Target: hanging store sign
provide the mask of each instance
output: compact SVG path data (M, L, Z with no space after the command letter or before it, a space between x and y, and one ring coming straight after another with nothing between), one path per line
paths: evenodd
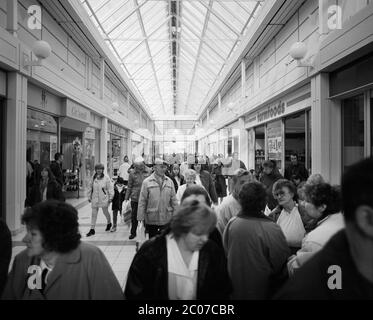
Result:
M108 130L110 133L118 135L123 137L127 137L127 130L119 126L114 124L115 123L108 122Z
M89 110L75 102L69 99L65 99L63 100L62 109L62 115L70 118L84 122L89 124L90 122L91 115Z

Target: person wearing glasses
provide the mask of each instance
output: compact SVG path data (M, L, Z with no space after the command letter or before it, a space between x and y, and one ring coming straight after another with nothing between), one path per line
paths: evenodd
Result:
M288 264L289 275L293 275L296 270L300 267L320 250L322 249L332 236L345 227L345 225L341 211L341 199L340 192L337 187L333 187L325 182L320 184L312 185L305 185L305 191L306 195L305 208L308 215L317 220L317 225L315 229L306 235L302 243L301 249L297 251L296 255L290 257Z
M281 228L285 236L292 253L295 253L301 247L302 241L306 233L301 216L298 210L298 207L296 202L297 198L297 192L296 188L292 182L288 180L284 179L280 179L274 184L273 189L273 195L275 199L277 199L279 205L282 210L277 214L270 214L270 218L272 218Z

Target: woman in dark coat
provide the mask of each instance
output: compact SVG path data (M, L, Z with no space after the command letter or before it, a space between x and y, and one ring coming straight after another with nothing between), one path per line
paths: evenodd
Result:
M227 194L227 189L226 180L224 176L222 175L222 171L223 165L220 159L218 159L217 162L212 165L212 172L211 170L212 177L214 182L217 195L220 199L221 202L225 196L226 198Z
M135 256L129 270L125 291L126 298L130 300L187 300L228 299L232 289L228 274L224 251L208 238L209 233L216 225L216 215L211 209L197 200L193 200L182 205L172 218L169 229L166 229L162 235L153 238L144 243Z
M41 171L41 178L38 182L38 179L37 179L26 201L26 206L31 206L42 201L49 200L53 200L65 201L65 198L62 192L61 186L57 182L50 168L45 166Z

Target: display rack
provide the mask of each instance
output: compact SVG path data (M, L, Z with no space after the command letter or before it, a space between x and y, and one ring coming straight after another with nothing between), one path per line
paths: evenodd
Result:
M74 171L76 172L66 171L64 174L64 187L65 191L77 191L77 198L79 198L80 181L79 180L79 170Z

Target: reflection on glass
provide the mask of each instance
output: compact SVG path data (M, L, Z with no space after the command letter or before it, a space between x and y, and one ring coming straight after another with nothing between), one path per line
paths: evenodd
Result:
M280 120L269 123L267 126L267 144L268 160L272 160L276 161L277 169L281 171L282 169L282 139L281 120Z
M261 166L263 162L265 159L265 126L262 126L255 128L255 171L259 173L260 171L261 173Z
M290 155L295 152L298 156L298 162L306 166L306 142L305 119L305 111L290 117L285 120L285 168L290 164Z
M342 117L343 125L343 163L344 169L356 162L364 158L364 95L360 95L355 97L350 98L343 101L343 113Z

